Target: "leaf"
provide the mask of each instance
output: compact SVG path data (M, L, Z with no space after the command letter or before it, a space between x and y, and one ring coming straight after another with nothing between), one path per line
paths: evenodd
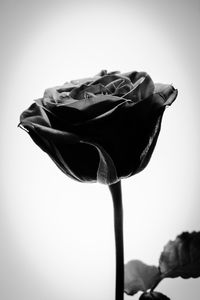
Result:
M143 293L140 297L139 300L170 300L170 298L169 298L165 295L161 293L157 292L148 292L146 293L147 292Z
M146 291L156 284L156 283L160 278L160 274L159 269L155 266L151 266L146 264L141 261L137 260L133 260L128 262L125 266L125 277L124 288L125 292L129 295L133 295L137 293L139 291Z
M181 235L177 236L174 241L169 241L161 254L159 262L160 269L162 278L168 277L173 278L180 276L183 278L189 278L191 277L196 278L200 276L200 232L195 232L189 233L184 231Z

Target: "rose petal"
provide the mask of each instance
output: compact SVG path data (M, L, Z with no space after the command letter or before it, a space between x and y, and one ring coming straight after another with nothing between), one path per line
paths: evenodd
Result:
M97 180L99 183L106 184L108 185L113 184L119 181L119 178L118 178L116 169L111 157L110 158L109 154L103 149L104 148L96 143L93 143L82 141L84 143L89 144L95 147L97 150L99 154L99 164L97 172Z
M66 131L68 126L70 126L82 123L99 116L109 111L116 106L121 103L125 101L125 100L116 96L108 95L94 95L90 94L88 98L74 102L69 104L67 100L61 104L55 105L49 105L47 102L45 105L49 111L47 111L48 117L51 123L53 128L59 129L61 121L62 121L61 126L65 126Z
M153 94L154 90L154 84L151 78L147 73L143 72L132 72L127 75L130 79L133 85L132 93L129 93L128 98L131 99L133 98L136 102L143 100L147 98Z
M171 85L166 84L156 83L155 86L154 94L155 93L159 94L166 100L165 105L171 105L174 101L176 98L178 94L178 90L176 89Z
M69 96L74 99L81 100L81 99L85 99L85 93L88 92L95 94L101 94L106 92L106 88L100 83L97 83L99 84L89 86L85 85L81 85L80 87L76 88L75 88L70 92Z
M83 137L86 132L88 137L93 137L98 144L101 145L112 159L114 163L119 178L124 178L136 174L146 166L153 152L158 136L161 122L161 118L165 107L165 100L159 94L155 94L145 100L135 104L131 101L125 101L121 103L108 112L88 121L76 126L76 131L77 135Z
M33 123L26 122L22 122L22 125L29 130L33 130L39 135L48 140L56 142L56 141L60 141L63 143L72 144L80 142L80 138L76 135L72 133L66 132L59 130L51 128L41 125Z
M87 181L93 182L97 180L97 168L99 159L97 153L96 148L90 145L80 144L80 140L77 136L73 134L68 132L64 132L36 124L28 122L22 122L20 126L24 126L26 130L27 129L29 134L33 140L41 149L47 153L60 169L64 173L74 179L82 182Z
M111 75L107 75L103 76L100 78L96 80L91 83L93 85L97 85L95 84L100 83L105 86L114 81L123 77L119 74L109 74Z

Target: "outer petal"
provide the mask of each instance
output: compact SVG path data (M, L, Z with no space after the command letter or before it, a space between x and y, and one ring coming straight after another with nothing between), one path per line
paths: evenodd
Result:
M47 117L45 111L34 103L29 109L23 112L20 118L20 126L27 131L33 140L42 150L46 152L61 170L67 175L78 181L97 181L97 173L99 161L99 156L97 150L93 146L80 144L80 140L78 136L70 132L63 131L51 128ZM45 119L42 117L45 116Z
M117 182L121 179L118 178L116 169L111 157L108 154L103 148L103 147L95 143L85 142L83 143L89 144L95 147L97 150L99 154L99 164L97 172L97 177L96 177L98 182L109 185Z
M58 142L56 141L66 144L75 144L79 142L80 142L80 138L76 135L72 133L55 129L37 124L38 123L33 123L29 121L25 121L21 122L21 125L26 128L26 129L35 131L40 137L51 141Z
M62 103L56 104L57 103L46 102L42 104L44 109L46 112L53 128L59 129L63 129L67 130L76 124L81 124L87 121L105 113L115 107L119 104L125 101L125 100L119 97L110 95L89 95L88 98L82 100L72 101L69 99L63 99ZM85 134L87 135L87 131Z
M154 93L157 93L161 95L166 101L165 100L165 105L171 105L176 98L178 94L178 90L174 89L172 85L163 84L159 83L157 83L156 82L155 87Z
M31 106L20 115L20 123L25 121L34 122L38 124L43 125L49 127L50 125L49 119L48 118L44 110L39 106L35 103L34 102Z
M67 163L68 162L64 160L61 153L58 149L57 147L58 139L56 139L57 141L57 143L54 142L51 135L51 139L44 138L43 132L41 136L41 131L36 130L35 131L36 127L31 128L31 126L29 126L29 134L33 140L42 150L46 152L58 167L58 168L68 176L78 181L83 181L73 170ZM62 141L62 145L65 145L66 141ZM39 133L40 131L40 135Z
M82 124L79 126L77 125L74 132L80 136L83 136L85 132L89 137L93 137L94 142L102 146L111 158L116 168L119 179L130 176L142 170L148 163L153 152L157 139L159 133L162 116L165 108L169 100L164 98L161 94L153 94L148 98L135 104L131 101L127 101L120 104L109 112ZM168 97L175 98L177 94L176 90L172 89L172 93Z

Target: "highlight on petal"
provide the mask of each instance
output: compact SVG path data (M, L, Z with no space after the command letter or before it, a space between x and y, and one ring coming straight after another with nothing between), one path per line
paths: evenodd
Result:
M59 95L58 91L57 90L58 87L52 87L54 88L49 88L44 91L44 92L43 98L46 99L44 98L50 99L56 102L57 102Z
M135 103L135 101L137 102L145 99L152 95L154 91L154 84L150 76L145 72L137 72L136 71L128 73L122 74L127 77L131 80L133 87L131 91L131 93L129 93L129 98L130 100L132 96Z
M148 143L145 148L142 152L140 156L140 164L137 170L137 172L139 172L144 169L147 165L150 159L156 144L158 136L160 131L161 125L162 115L160 115L154 128L150 136L149 135L149 139Z
M102 146L101 146L96 143L91 142L81 141L83 143L88 144L94 146L97 150L99 154L99 164L97 172L97 182L108 185L113 184L119 181L119 178L118 178L116 169L114 163L108 153L104 150Z
M174 101L176 98L178 94L178 90L176 89L171 85L159 83L156 83L154 93L156 94L160 94L165 100L165 105L171 105Z
M106 93L107 90L106 89L101 83L97 83L96 85L92 85L88 86L84 84L79 87L75 88L70 92L69 97L79 100L87 98L85 97L86 93L99 94Z
M29 130L33 130L34 131L39 135L47 140L51 140L56 142L58 141L62 141L60 142L65 143L72 144L80 142L80 138L76 135L72 133L62 131L44 126L38 124L27 122L23 121L25 122L21 122L21 125L25 128Z
M68 123L72 125L83 124L88 121L92 119L96 118L108 112L115 107L121 103L125 101L125 100L119 97L111 95L107 96L108 95L98 94L99 95L90 94L87 98L82 101L77 100L73 101L63 100L64 103L51 106L51 107L47 105L47 110L49 110L50 114L53 114L58 120L62 120L63 122ZM87 135L87 132L84 134Z
M99 83L100 83L105 86L114 81L118 79L122 78L121 74L117 74L116 73L112 74L106 74L106 75L101 77L94 81L89 84L94 85L95 85Z
M124 86L131 85L131 83L129 79L123 78L117 78L117 79L107 84L105 87L109 94L111 94L119 96L120 94L120 88L122 88Z

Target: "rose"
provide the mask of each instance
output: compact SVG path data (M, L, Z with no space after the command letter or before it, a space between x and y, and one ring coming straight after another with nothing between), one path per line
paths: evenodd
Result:
M123 300L124 284L123 226L123 211L121 187L121 179L135 174L143 170L148 163L155 147L160 130L162 117L166 106L171 104L177 96L177 90L170 85L154 84L149 75L143 72L133 72L122 74L118 72L110 72L102 71L95 77L72 81L61 86L47 89L42 99L37 99L30 107L21 114L19 126L26 130L37 145L48 154L62 171L67 175L81 182L91 182L98 181L109 185L113 200L116 254L116 281L115 300Z
M177 90L170 85L160 84L154 84L149 75L143 72L133 72L122 74L118 72L110 72L102 71L95 77L72 81L63 85L45 90L44 97L39 99L20 115L20 126L27 131L35 143L50 156L60 169L67 175L81 182L93 182L98 181L109 185L117 182L121 179L136 174L145 168L151 158L160 130L163 113L166 107L174 101L177 95Z

